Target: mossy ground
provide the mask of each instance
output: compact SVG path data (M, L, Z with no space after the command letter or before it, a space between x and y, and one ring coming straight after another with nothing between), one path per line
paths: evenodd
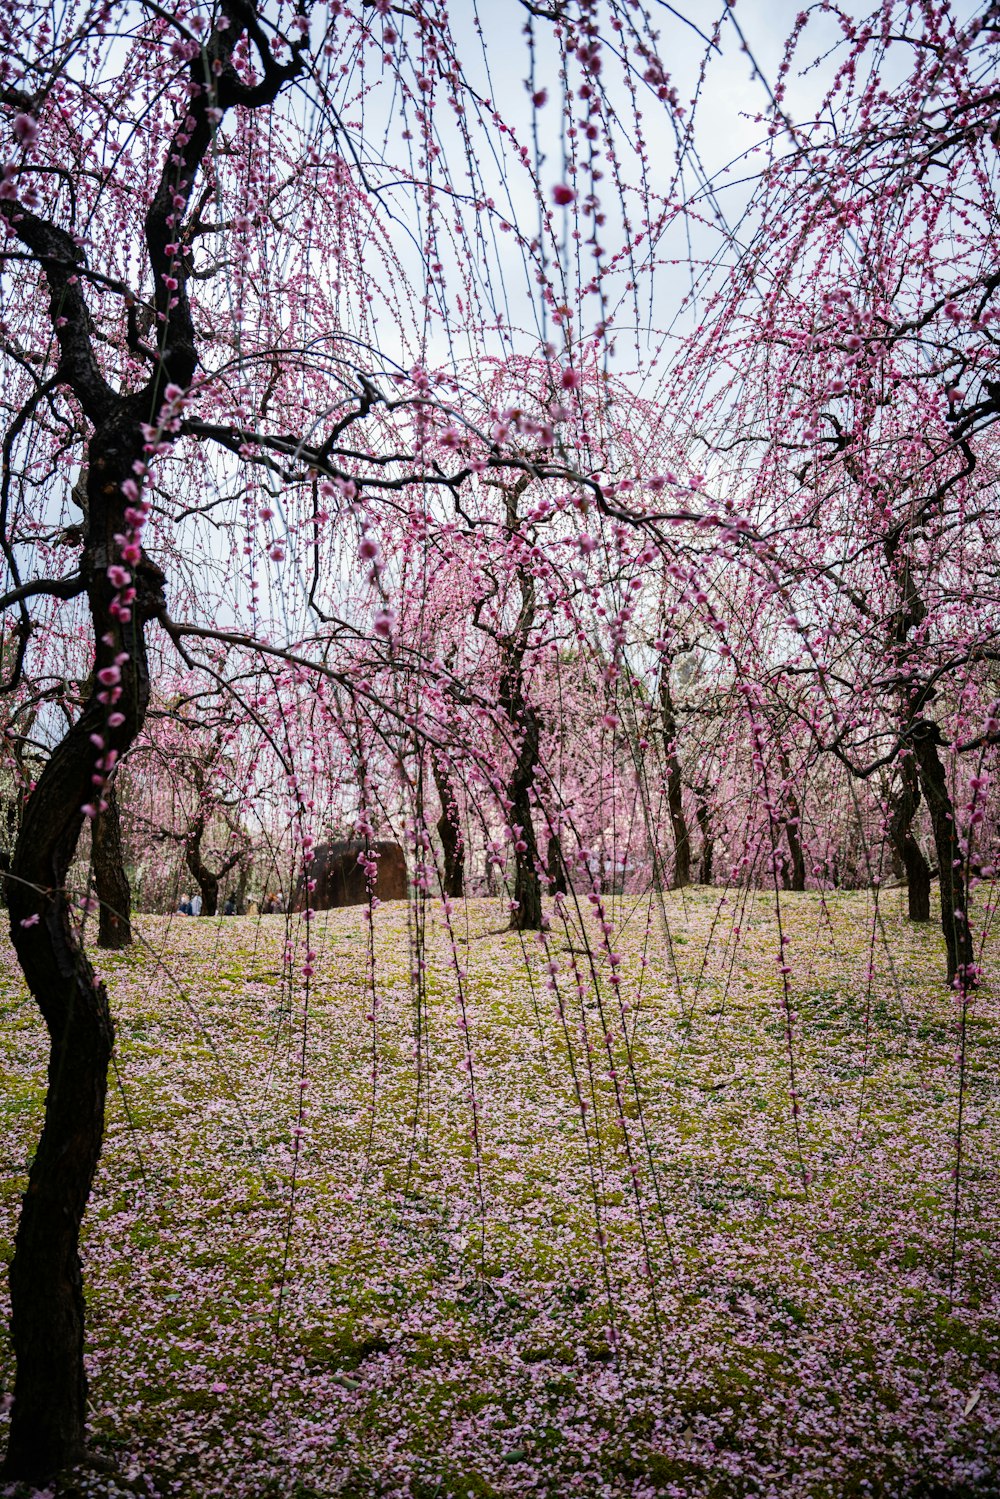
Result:
M117 1462L118 1478L77 1476L65 1493L284 1496L634 1495L958 1496L1000 1493L1000 1278L997 1273L1000 1038L993 990L984 988L967 1014L958 1234L954 1234L959 1005L942 984L939 936L903 921L897 896L783 896L781 916L792 1026L786 1026L774 898L700 889L655 900L617 900L607 946L591 916L553 929L548 949L501 932L496 907L475 900L457 911L454 947L439 914L429 915L426 952L415 955L405 906L377 911L373 982L362 911L323 914L312 927L313 969L306 1005L301 919L139 919L143 942L125 955L100 955L119 1025L106 1148L85 1228L94 1445ZM0 978L3 1153L0 1238L9 1257L25 1172L42 1118L46 1037L8 952ZM410 976L417 956L426 960L418 1006ZM295 1137L299 1091L307 1098L303 1136ZM10 1388L10 1349L1 1347L0 1376Z

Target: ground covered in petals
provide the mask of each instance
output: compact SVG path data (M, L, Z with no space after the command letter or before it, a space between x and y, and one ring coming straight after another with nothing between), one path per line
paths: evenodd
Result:
M701 890L554 914L545 943L501 932L496 904L379 908L372 935L362 910L321 914L307 936L301 918L138 919L143 940L126 955L99 955L119 1025L106 1150L85 1227L93 1438L118 1475L77 1476L66 1492L171 1496L558 1496L972 1496L1000 1494L1000 1284L997 1266L1000 1038L995 992L987 985L967 1010L943 987L940 937L903 921L897 895L782 896ZM41 1122L47 1045L6 947L0 972L4 1257L9 1257L25 1173ZM1 1345L0 1380L11 1388L11 1352Z

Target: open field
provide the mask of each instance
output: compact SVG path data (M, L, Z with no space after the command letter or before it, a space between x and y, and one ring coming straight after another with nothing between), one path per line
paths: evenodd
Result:
M496 904L455 905L453 944L435 907L418 955L405 905L375 913L374 986L363 911L319 916L307 964L301 918L138 919L144 942L125 956L100 955L120 1027L106 1148L85 1228L94 1440L121 1473L77 1480L80 1493L203 1496L605 1496L972 1496L1000 1494L1000 1032L994 988L977 995L967 1017L957 1229L953 1235L960 1008L941 982L940 934L901 921L898 891L884 897L879 927L870 895L782 896L785 963L772 897L699 889L659 901L615 901L611 948L593 918L552 929L548 948L499 933ZM25 1171L41 1123L46 1043L8 947L2 957L2 1252L8 1258ZM10 1350L1 1348L0 1380L10 1388ZM419 1008L409 976L424 960Z

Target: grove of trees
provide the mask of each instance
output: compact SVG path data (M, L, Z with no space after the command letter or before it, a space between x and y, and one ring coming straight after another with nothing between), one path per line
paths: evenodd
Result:
M543 935L557 905L704 884L797 893L906 884L912 921L941 923L940 977L965 1024L996 899L1000 722L1000 214L1000 5L887 0L870 12L824 0L789 19L785 41L742 4L683 12L638 0L513 0L485 15L463 0L221 0L162 7L147 0L15 0L0 19L0 273L3 808L0 835L11 942L51 1043L44 1122L23 1201L9 1283L16 1373L5 1476L41 1482L85 1457L88 1416L80 1231L101 1150L115 1027L96 949L128 946L145 912L168 912L197 887L205 917L292 892L324 838L398 839L407 855L414 906L490 896L500 929ZM751 108L726 100L737 71ZM738 142L723 166L719 134Z

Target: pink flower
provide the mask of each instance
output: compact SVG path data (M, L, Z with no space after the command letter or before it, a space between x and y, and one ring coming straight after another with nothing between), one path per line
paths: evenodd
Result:
M33 927L39 923L40 919L39 913L35 913L21 920L20 925L23 928L29 928Z
M377 612L374 619L374 631L377 636L387 639L394 633L396 616L393 609L386 607Z
M564 183L559 183L554 186L551 194L553 202L559 206L567 206L575 202L576 196L575 189Z
M112 687L119 683L121 679L121 672L117 664L100 669L97 674L98 680L104 687Z
M126 587L131 581L131 575L129 571L120 565L114 564L108 568L107 575L113 587L120 589Z
M565 368L560 375L560 387L564 390L576 390L583 384L583 378L580 372L570 368Z
M25 148L32 146L36 141L39 131L38 123L32 116L26 113L19 113L13 121L13 134L18 144Z

